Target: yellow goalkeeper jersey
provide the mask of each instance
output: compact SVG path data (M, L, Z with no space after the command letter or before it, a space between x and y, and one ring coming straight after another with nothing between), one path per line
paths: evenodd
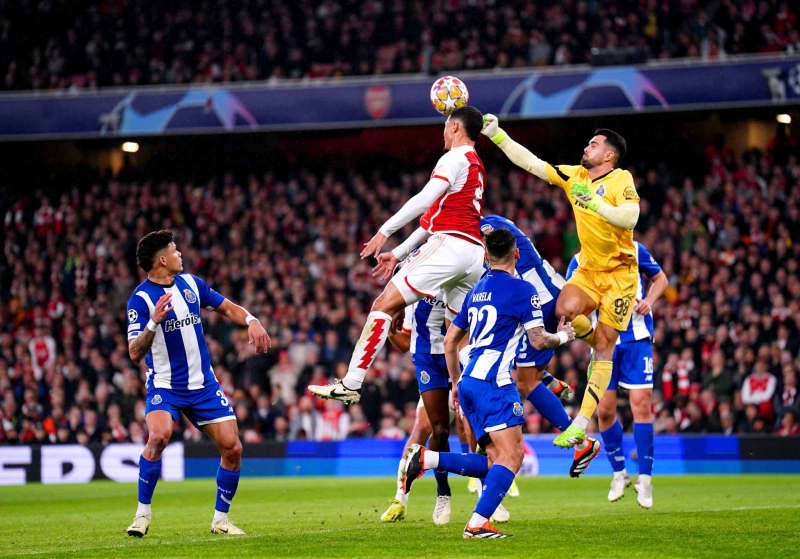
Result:
M578 235L581 247L578 264L580 268L589 271L605 271L612 270L621 265L636 263L636 250L633 241L633 231L614 225L598 214L576 204L574 198L570 193L570 189L573 184L586 184L609 205L617 206L623 203L639 201L632 175L624 169L615 169L591 181L587 169L580 165L547 165L547 178L550 183L562 188L570 201L575 217Z

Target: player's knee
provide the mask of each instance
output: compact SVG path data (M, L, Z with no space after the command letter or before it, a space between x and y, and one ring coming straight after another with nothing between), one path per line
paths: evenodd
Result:
M440 443L448 441L449 435L449 425L442 422L438 422L434 424L433 423L432 428L431 437L436 439Z
M151 451L158 455L160 455L169 442L172 433L168 433L154 430L149 433L147 445Z
M613 424L616 419L616 409L609 409L608 407L598 406L597 410L598 420L601 425L608 425Z

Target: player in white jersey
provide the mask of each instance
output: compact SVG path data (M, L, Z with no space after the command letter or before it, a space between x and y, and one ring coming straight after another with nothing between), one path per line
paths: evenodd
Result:
M216 292L198 277L184 273L181 253L177 250L171 231L163 230L146 234L137 244L137 259L139 266L147 272L147 279L134 289L127 306L129 354L131 359L138 363L144 358L148 367L145 418L149 437L139 460L138 505L134 520L127 530L129 536L143 537L148 532L151 519L151 499L161 472L161 456L172 435L174 422L178 420L181 412L210 438L218 448L221 458L217 474L217 498L210 532L218 534L240 535L245 533L231 523L227 515L239 481L242 448L234 411L214 375L200 317L200 308L212 309L239 325L247 326L250 344L254 345L257 352L267 352L270 346L270 338L258 320L247 311Z
M359 401L362 382L376 355L385 345L393 315L422 298L431 298L442 290L447 318L451 319L460 309L465 296L482 275L484 252L479 224L486 173L474 147L483 125L481 112L468 105L454 111L444 125L444 146L447 151L439 160L428 182L422 190L403 205L366 244L360 258L377 257L378 263L373 272L376 277L389 278L397 263L424 241L423 245L394 277L374 302L353 352L346 377L328 385L309 387L309 391L318 396L353 403ZM419 227L407 240L390 252L380 253L389 236L423 213Z
M605 445L607 456L614 472L608 497L612 503L623 497L625 488L631 482L625 468L625 458L622 446L623 430L617 418L617 406L616 389L618 385L629 390L631 408L634 419L634 435L638 456L639 476L634 487L637 492L637 501L644 508L652 508L652 472L654 448L652 409L653 365L652 351L653 321L651 310L668 285L667 277L645 246L634 241L639 272L639 276L633 316L627 329L620 333L613 355L614 364L610 383L597 408L598 422ZM572 275L578 266L577 254L569 264L568 276ZM645 277L650 283L649 289L645 291Z

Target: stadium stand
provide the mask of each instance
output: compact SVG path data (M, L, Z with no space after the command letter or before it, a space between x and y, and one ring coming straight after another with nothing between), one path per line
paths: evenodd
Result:
M244 0L220 2L151 2L143 0L55 0L48 2L0 2L0 89L77 89L127 85L330 77L420 72L434 74L442 71L590 63L598 65L642 62L648 60L689 57L720 59L732 54L768 52L800 52L797 16L787 0L697 0L596 2L587 0L475 2L455 1L412 2L371 0L294 2L286 0Z
M273 352L254 357L243 331L209 312L203 317L216 374L234 404L245 441L300 439L333 440L354 437L404 438L413 423L417 394L411 360L393 350L384 353L367 379L360 404L349 409L311 397L304 387L344 374L349 352L368 307L380 286L370 278L368 266L357 259L358 249L390 212L426 182L426 169L408 168L395 178L373 172L319 173L300 168L283 177L266 172L237 178L232 172L197 183L161 181L99 181L45 192L33 190L1 199L3 256L0 271L0 443L145 441L143 372L129 361L125 333L125 300L143 275L135 266L135 241L155 225L174 229L188 268L259 316L273 338ZM800 411L800 302L800 163L794 154L778 161L771 152L735 154L721 142L706 149L706 171L694 179L671 175L663 162L644 163L634 171L643 202L637 236L662 264L671 285L655 311L656 432L768 432L798 434ZM532 176L492 164L486 209L509 216L534 236L540 250L561 272L577 246L571 213L562 193ZM576 342L556 356L555 374L577 387L586 379L587 347ZM526 409L528 433L551 430L532 409ZM198 440L201 434L183 420L174 436ZM623 399L619 410L626 428L633 421Z

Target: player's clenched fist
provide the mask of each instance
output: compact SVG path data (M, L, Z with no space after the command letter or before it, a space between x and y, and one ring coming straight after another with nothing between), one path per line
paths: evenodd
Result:
M565 317L561 316L557 330L557 332L566 332L569 341L573 341L575 338L575 332L571 322L567 321Z

